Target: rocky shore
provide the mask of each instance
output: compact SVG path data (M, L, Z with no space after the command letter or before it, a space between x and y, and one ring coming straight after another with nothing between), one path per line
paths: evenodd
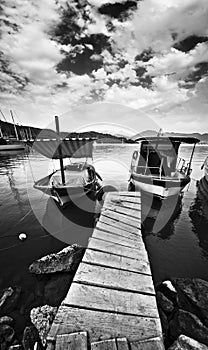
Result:
M46 337L57 311L58 307L66 295L72 281L75 273L84 253L84 249L76 245L72 245L55 254L51 254L36 261L30 265L29 270L34 277L34 287L33 292L28 293L19 286L13 286L0 290L0 350L14 349L27 350L40 349L45 349L46 341Z
M175 278L170 281L165 281L156 287L156 293L159 312L161 320L164 339L166 349L173 350L193 350L197 349L202 350L208 350L208 282L201 279L179 278Z
M84 253L84 248L77 245L72 245L55 254L51 254L38 260L33 262L29 267L29 271L35 278L34 288L33 292L28 294L18 286L12 286L0 291L0 350L15 349L23 350L46 349L46 338L58 309L68 290ZM165 348L169 350L208 350L208 282L200 279L180 278L174 278L169 281L165 281L156 287L156 293L158 308L162 326Z

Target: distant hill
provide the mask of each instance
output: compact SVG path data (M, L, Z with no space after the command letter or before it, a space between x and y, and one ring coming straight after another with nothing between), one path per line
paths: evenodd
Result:
M165 131L164 136L173 137L193 137L197 138L203 143L208 143L208 133L201 134L199 133L182 133L170 132L166 132ZM157 136L158 132L154 130L145 130L147 131L142 131L142 132L137 134L132 137L132 140L136 140L137 138L144 137Z
M60 135L61 137L66 138L64 137L74 138L78 137L83 138L95 138L97 143L134 143L134 141L123 136L118 136L106 133L102 133L94 131L88 131L84 132L78 132L80 133L74 132L69 132L71 133L65 132L61 132ZM51 139L56 137L56 134L54 130L48 129L43 129L39 135L38 136L38 137L46 139L47 138L51 138Z

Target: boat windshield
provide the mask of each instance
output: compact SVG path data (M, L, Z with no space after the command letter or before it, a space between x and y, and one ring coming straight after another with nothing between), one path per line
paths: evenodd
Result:
M152 174L157 175L168 176L175 171L177 158L178 150L180 143L175 143L167 142L161 143L153 142L149 143L144 141L141 146L140 156L138 161L137 172L141 173L143 167L146 174L147 170Z

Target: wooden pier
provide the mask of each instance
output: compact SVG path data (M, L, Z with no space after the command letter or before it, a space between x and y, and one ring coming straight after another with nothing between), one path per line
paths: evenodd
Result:
M60 306L47 338L47 349L68 350L164 350L161 326L157 307L154 287L148 257L141 233L141 211L140 192L113 192L107 194L104 203L99 220L96 225L83 258L79 266L71 286L65 299Z

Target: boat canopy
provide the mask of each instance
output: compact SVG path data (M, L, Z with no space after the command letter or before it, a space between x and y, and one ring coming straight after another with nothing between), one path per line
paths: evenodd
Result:
M174 143L178 142L180 143L195 144L200 142L201 141L197 138L193 137L189 137L175 136L177 137L169 136L171 137L166 136L162 137L164 136L158 137L154 136L152 137L141 137L135 140L135 141L146 142L150 143L155 142L159 143L164 142L169 142Z
M33 147L36 151L48 158L54 159L67 158L92 158L93 150L93 142L96 138L81 138L77 137L75 138L65 137L63 138L56 134L56 137L52 138L40 138L35 140Z

